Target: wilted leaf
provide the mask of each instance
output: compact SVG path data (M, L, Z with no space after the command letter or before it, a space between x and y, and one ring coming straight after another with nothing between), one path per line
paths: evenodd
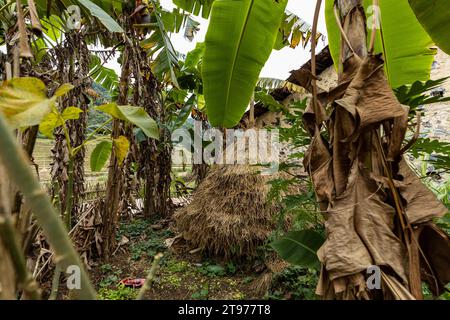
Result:
M96 146L91 155L90 162L91 171L96 172L98 172L102 170L109 158L112 151L112 145L111 141L102 141Z
M37 125L51 112L55 105L58 95L48 99L45 85L41 80L31 77L14 78L9 81L5 81L3 85L0 89L0 110L6 117L13 128L27 127ZM71 89L71 85L63 85L58 94L62 95L66 93Z
M62 114L62 118L67 121L68 120L75 120L79 119L80 115L80 114L84 112L82 109L75 107L69 107L65 109Z
M55 98L49 99L46 96L46 91L45 84L39 79L26 77L28 78L16 78L9 81L5 81L3 85L0 89L0 110L6 117L13 128L25 127L39 124L41 121L50 111L55 102Z
M79 119L80 114L84 111L79 108L75 107L69 107L64 110L62 114L59 114L57 110L55 109L44 117L44 118L39 125L39 131L44 135L49 138L55 138L53 133L56 128L63 125L65 121L70 120L75 120Z
M68 83L61 85L56 91L54 95L56 97L60 97L64 95L73 89L75 87L71 84Z
M119 136L118 138L113 140L113 143L116 157L118 161L119 165L121 165L125 159L128 153L130 147L130 143L128 139L124 136Z
M63 121L59 115L54 111L53 111L47 115L41 122L39 125L39 131L44 135L49 138L54 138L54 131L57 127L62 125Z

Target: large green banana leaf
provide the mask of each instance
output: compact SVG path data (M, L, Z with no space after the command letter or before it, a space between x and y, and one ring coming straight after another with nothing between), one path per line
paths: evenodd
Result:
M294 48L301 44L305 47L311 41L311 25L295 14L286 10L282 19L282 22L279 28L276 41L274 47L275 50L280 50L287 46ZM203 18L208 19L211 11L212 5L215 0L173 0L173 3L178 7L197 16L201 15ZM315 40L319 40L323 36L319 31Z
M216 0L213 5L209 26L205 40L205 50L202 71L204 86L204 92L209 120L213 126L232 127L239 122L250 101L261 70L269 57L275 42L279 26L288 0L281 0L277 2L272 0Z
M410 5L419 21L434 41L442 50L448 54L450 54L450 0L409 0Z
M431 66L434 59L435 50L432 49L433 42L430 37L418 21L407 0L399 0L391 1L381 0L380 5L381 29L377 30L377 37L375 45L375 53L382 53L385 60L385 70L390 83L393 88L412 83L418 80L425 81L429 79L430 75ZM326 19L330 51L336 66L339 66L340 41L341 42L340 34L333 11L334 0L326 0ZM364 0L364 5L368 19L368 32L370 36L373 20L376 15L377 10L374 10L372 0Z

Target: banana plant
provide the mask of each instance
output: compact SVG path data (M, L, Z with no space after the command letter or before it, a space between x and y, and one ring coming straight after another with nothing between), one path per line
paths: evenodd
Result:
M277 2L270 0L253 1L249 0L236 1L228 0L216 0L213 5L210 23L205 40L205 50L202 69L202 76L204 84L204 92L207 108L208 118L213 126L230 127L238 123L249 104L261 70L269 57L276 40L277 33L288 0L281 0Z
M280 50L287 46L294 48L301 44L305 48L311 39L311 25L300 17L290 11L286 10L283 15L282 21L278 31L277 38L274 48L276 50ZM196 16L200 16L205 19L208 19L211 13L212 7L215 0L174 0L173 3L178 7ZM315 40L317 41L325 36L318 32Z
M423 0L409 0L409 3L418 20L433 40L442 50L448 54L450 54L450 21L449 16L450 0L435 0L431 1Z
M67 267L71 265L79 266L81 270L82 289L78 292L78 297L82 299L95 299L95 293L84 270L81 261L68 237L67 232L52 205L49 198L30 168L23 151L17 144L11 132L12 128L22 129L27 127L50 122L54 123L54 126L60 125L64 126L66 121L78 118L81 111L77 108L68 108L61 114L56 111L57 100L74 88L71 84L65 84L60 87L52 98L47 98L45 85L41 80L34 78L15 78L9 81L4 81L0 89L0 125L2 150L0 154L3 164L10 174L10 178L23 193L39 224L42 228L50 244L54 249L61 267ZM70 213L71 200L68 200L68 212ZM50 129L46 124L43 128ZM69 136L67 142L70 143Z
M396 88L406 84L411 84L416 81L425 81L429 79L431 67L436 52L433 48L433 41L429 35L419 22L416 17L407 0L387 1L379 1L379 7L373 6L373 0L366 0L362 2L365 10L368 14L367 32L371 35L373 24L376 23L375 54L382 53L385 61L385 71L392 88ZM326 0L326 8L325 12L328 35L329 46L332 57L336 67L340 65L339 59L341 39L340 32L336 20L334 0Z

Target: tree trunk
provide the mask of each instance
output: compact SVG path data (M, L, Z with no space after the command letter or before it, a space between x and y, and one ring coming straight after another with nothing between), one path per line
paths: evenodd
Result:
M160 141L149 138L139 144L139 155L138 157L140 165L139 172L139 177L143 179L145 188L144 201L144 214L147 218L153 215L159 215L164 217L170 214L172 208L170 194L172 159L171 161L172 147L171 136L169 131L165 128L160 128ZM135 102L138 106L142 106L151 117L160 123L166 123L168 119L162 102L159 97L161 89L157 79L150 68L150 62L146 52L137 46L134 52L138 58L139 64L136 66L134 74L136 87L134 91L140 93L135 98Z
M1 234L0 237L0 300L16 300L16 275L9 251L5 244L3 242ZM9 187L7 181L10 181L6 175L2 164L0 162L0 220L4 214L8 214L5 212L10 209L8 207L8 203Z
M305 167L310 174L321 209L325 212L327 240L317 253L323 265L317 293L327 299L422 299L421 286L420 261L433 254L422 248L419 255L420 233L412 230L417 226L423 226L440 241L435 246L449 247L449 239L441 234L432 223L432 219L443 215L448 211L421 182L407 164L403 156L403 141L407 130L408 110L398 102L384 74L383 61L380 55L373 55L367 45L366 19L361 0L338 0L337 5L337 18L341 24L341 46L339 72L339 85L328 93L318 94L313 80L313 98L304 115L304 121L313 139L304 159ZM445 264L433 264L428 257L421 269L432 276L431 284L437 293L442 288L447 276L440 271L446 268ZM369 271L368 266L377 265L377 274L381 287L372 288L368 281ZM314 58L311 67L315 71Z
M115 155L114 147L111 156L106 189L106 197L102 220L104 225L102 237L103 239L103 258L108 261L114 249L116 242L116 230L121 209L121 198L123 194L124 182L124 174L122 168ZM121 105L128 105L128 89L130 78L130 62L129 58L130 52L130 48L128 43L126 43L124 48L122 60L122 70L120 78L118 104ZM112 127L112 138L115 139L124 133L124 122L117 119L114 119Z
M71 120L67 122L67 128L69 133L71 146L75 148L83 144L86 137L87 121L89 105L90 101L86 94L86 90L92 86L88 76L89 74L90 53L84 40L83 35L77 32L72 32L66 35L66 39L64 45L55 49L55 53L58 60L58 73L60 83L70 83L74 85L74 89L69 92L62 100L60 107L61 112L68 107L74 106L79 108L84 111L77 120ZM58 198L61 205L61 214L65 213L68 201L69 175L73 174L73 189L70 196L73 204L69 217L76 218L82 204L85 190L84 181L85 172L84 170L85 150L84 146L73 159L73 169L71 173L69 171L70 156L68 152L68 148L66 138L62 128L55 129L55 145L52 151L54 156L51 173L53 183L58 186L58 190L52 190Z

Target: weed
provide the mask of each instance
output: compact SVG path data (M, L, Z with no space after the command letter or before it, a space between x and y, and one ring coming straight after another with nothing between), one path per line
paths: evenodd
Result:
M308 300L315 300L317 297L315 293L315 288L318 281L318 274L316 270L304 268L296 266L290 266L280 273L276 274L274 278L274 282L268 296L269 299L284 299L287 297L291 299Z
M178 261L171 259L166 261L164 269L169 272L174 273L179 273L184 272L188 270L190 266L189 262L183 261Z
M119 284L116 289L101 288L99 291L98 296L99 300L133 300L136 298L137 294L137 290L135 289L130 288L123 286L125 285Z
M106 288L117 284L120 280L120 275L122 274L122 270L118 269L113 269L115 268L108 264L105 264L100 267L103 274L106 274L106 277L101 280L99 284L100 288Z
M209 264L211 263L205 262L200 268L199 266L198 272L203 275L205 275L211 277L223 276L227 273L226 272L225 268L219 265Z
M199 291L192 294L191 297L192 299L199 300L208 300L209 296L209 290L208 288L204 288Z

